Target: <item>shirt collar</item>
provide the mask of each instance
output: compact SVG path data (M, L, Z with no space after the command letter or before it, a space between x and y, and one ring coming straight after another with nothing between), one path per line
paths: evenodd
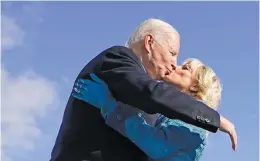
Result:
M146 69L144 67L142 63L141 65L142 67L146 73L147 73Z

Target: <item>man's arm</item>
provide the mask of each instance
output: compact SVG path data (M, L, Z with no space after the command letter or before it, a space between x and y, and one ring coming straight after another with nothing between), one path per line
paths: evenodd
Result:
M103 55L103 60L100 66L100 71L96 71L97 76L106 82L114 97L118 100L142 110L147 113L160 113L171 119L179 119L183 121L205 129L212 132L216 132L220 125L220 117L218 112L210 108L204 104L185 94L180 91L174 86L161 82L152 79L149 75L145 73L138 59L131 50L124 47L119 46L115 46L106 50L102 53Z
M161 159L173 155L186 148L188 143L190 147L194 147L202 143L205 136L206 132L200 135L199 133L195 133L188 128L183 126L167 126L154 127L147 124L145 120L139 112L139 110L119 102L118 101L115 107L112 112L106 114L105 120L106 124L130 140L142 150L147 155L153 159Z

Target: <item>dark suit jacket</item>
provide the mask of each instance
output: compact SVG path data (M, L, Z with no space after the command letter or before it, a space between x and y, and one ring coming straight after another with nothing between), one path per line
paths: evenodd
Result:
M149 114L161 113L169 118L178 119L205 129L212 132L216 132L220 124L220 117L218 113L204 104L181 92L175 87L166 83L153 80L145 71L140 61L137 57L130 49L120 46L114 46L104 51L88 63L79 74L78 78L89 78L89 73L94 73L100 78L106 82L110 90L115 98L120 101L133 106ZM127 139L112 129L105 125L99 111L94 107L70 96L69 100L66 106L62 122L56 142L51 155L51 161L80 161L88 158L91 152L98 150L102 150L102 154L105 160L110 161L135 161L145 159L145 154Z

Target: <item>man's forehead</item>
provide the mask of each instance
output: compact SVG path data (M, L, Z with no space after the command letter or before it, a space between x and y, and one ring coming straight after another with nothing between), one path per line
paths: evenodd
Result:
M180 44L179 38L175 38L177 39L173 39L169 44L170 51L175 53L178 54L179 54Z
M178 55L179 53L179 47L177 46L172 46L170 49L171 52Z

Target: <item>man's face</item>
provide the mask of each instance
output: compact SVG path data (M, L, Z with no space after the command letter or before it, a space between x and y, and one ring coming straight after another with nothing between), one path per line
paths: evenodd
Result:
M175 68L177 63L177 58L179 51L180 45L179 38L176 34L176 38L171 39L171 41L167 41L167 40L160 42L154 39L155 38L151 35L147 35L145 39L145 47L149 54L147 54L146 61L144 61L144 64L147 69L148 73L155 79L161 79L172 72Z

